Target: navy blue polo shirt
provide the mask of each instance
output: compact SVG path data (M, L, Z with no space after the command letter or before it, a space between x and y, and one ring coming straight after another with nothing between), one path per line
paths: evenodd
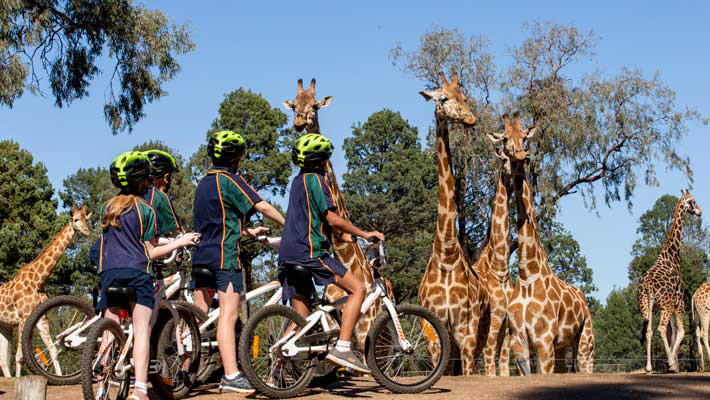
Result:
M264 201L255 190L245 181L241 175L232 173L226 167L214 167L199 183L195 191L194 214L194 221L195 231L201 234L200 243L192 256L193 265L201 265L213 269L241 269L239 257L239 242L242 224L251 216L255 204Z
M279 261L304 261L329 254L330 246L331 228L325 218L327 211L333 211L338 208L327 180L322 174L301 171L291 182L288 208L279 249Z
M132 268L152 275L151 265L144 242L157 238L157 221L155 212L146 201L135 195L133 203L118 219L119 227L108 226L103 229L99 242L99 272L117 268ZM102 216L106 214L106 205L102 209Z

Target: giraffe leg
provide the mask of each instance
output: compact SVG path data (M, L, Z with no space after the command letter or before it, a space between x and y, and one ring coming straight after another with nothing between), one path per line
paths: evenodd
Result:
M514 358L516 366L520 375L530 375L531 371L530 364L530 355L529 346L523 324L522 314L519 310L518 312L509 312L508 325L508 332L512 356Z
M684 338L685 332L684 327L683 314L677 311L675 314L675 323L674 336L675 340L673 344L672 353L673 364L675 367L675 371L678 372L679 371L678 358L678 352L681 344Z
M702 336L706 352L707 352L709 359L710 357L710 343L708 339L709 335L710 321L710 315L705 314L702 318ZM704 369L704 361L703 363L703 371ZM702 348L700 350L702 353Z
M534 344L537 355L538 360L539 372L543 374L550 374L554 372L555 364L555 350L551 340L547 343L544 339L536 340Z
M9 366L9 345L11 341L12 337L12 330L0 326L0 369L5 377L12 377L11 372Z
M704 355L705 351L703 347L702 339L703 333L702 326L701 328L702 321L698 321L695 332L696 334L696 341L698 352L700 356L700 360L699 371L703 373L705 369L704 366Z
M578 372L587 373L592 373L594 364L594 354L595 340L593 330L593 323L591 317L588 317L585 322L583 329L578 342L576 359L577 359Z
M46 316L41 317L36 324L41 339L49 351L51 357L55 372L58 375L62 375L62 370L58 358L58 352L56 346L55 346L49 331L49 324ZM27 327L30 329L32 327Z
M21 364L23 360L23 356L21 343L21 339L25 321L24 319L20 319L18 326L18 333L17 348L15 360L16 371L15 372L16 377L21 377Z
M491 318L489 330L484 349L485 376L496 376L496 366L495 362L498 345L499 335L505 316L506 315L495 315L491 312Z
M672 350L668 340L667 333L667 327L670 321L671 313L662 309L659 321L659 324L657 329L660 335L664 345L667 356L668 363L669 369L673 367Z
M649 300L649 306L644 317L646 324L646 330L645 334L646 338L647 361L645 370L650 373L653 369L652 370L651 356L651 352L653 332L652 328L653 310L653 300Z
M511 336L507 324L504 324L499 334L500 337L498 341L501 344L499 350L499 376L510 376L510 370L509 363L510 358Z

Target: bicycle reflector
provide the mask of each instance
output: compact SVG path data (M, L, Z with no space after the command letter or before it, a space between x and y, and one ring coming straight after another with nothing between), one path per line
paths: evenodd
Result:
M121 320L129 318L129 314L128 310L123 309L119 309L117 313L119 318Z
M35 350L36 355L36 359L40 361L46 367L50 366L49 365L49 362L47 358L44 354L40 349L36 347Z
M258 355L259 351L259 336L257 335L256 334L253 338L252 353L253 359L256 359Z
M423 320L422 321L422 327L427 338L430 342L432 342L436 341L436 336L431 326L427 321Z

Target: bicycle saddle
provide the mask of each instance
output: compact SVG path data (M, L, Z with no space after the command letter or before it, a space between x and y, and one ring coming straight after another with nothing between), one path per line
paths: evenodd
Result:
M106 294L107 302L111 305L118 305L125 304L129 302L136 302L136 293L135 288L129 287L123 287L111 286L106 289Z
M289 286L301 288L301 290L305 289L308 294L308 301L312 303L316 300L317 296L311 272L306 268L297 264L288 264L287 271L287 280Z
M214 275L213 271L207 268L194 266L193 265L191 274L195 277L201 277L210 279L214 279Z

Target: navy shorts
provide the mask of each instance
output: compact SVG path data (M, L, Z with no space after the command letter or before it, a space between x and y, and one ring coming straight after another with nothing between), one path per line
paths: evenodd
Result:
M106 288L111 286L128 287L134 288L136 292L136 303L153 309L155 303L154 292L154 283L152 277L148 274L133 268L111 268L100 273L100 289L99 298L97 304L97 310L103 310L107 308L116 306L118 305L108 303L105 293Z
M193 276L190 285L190 289L199 289L204 288L215 289L221 292L226 292L229 285L231 282L234 293L243 293L244 289L243 275L242 270L226 269L211 269L214 275L214 279L210 279L202 276Z
M297 282L299 284L289 285L288 280L288 273L291 265L298 265L304 267L310 272L313 279L318 286L326 286L335 283L335 277L338 276L342 278L347 273L347 269L344 265L334 258L327 255L298 262L292 261L281 261L279 264L278 277L283 289L282 299L284 303L296 295L302 296L307 298L312 295L314 289L311 283Z

